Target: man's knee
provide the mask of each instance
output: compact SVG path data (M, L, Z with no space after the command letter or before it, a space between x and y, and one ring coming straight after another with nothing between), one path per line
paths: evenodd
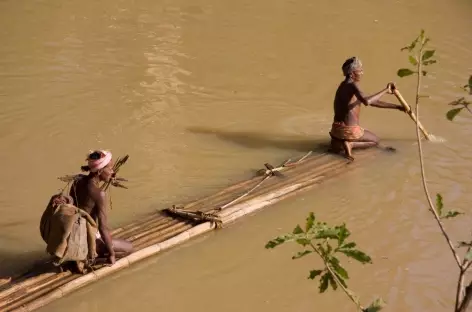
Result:
M132 243L125 240L114 239L113 242L113 247L115 251L116 252L120 252L129 254L133 252L134 250Z

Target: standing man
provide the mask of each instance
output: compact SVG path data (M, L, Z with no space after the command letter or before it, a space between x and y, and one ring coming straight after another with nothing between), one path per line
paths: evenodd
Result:
M334 104L334 119L330 133L331 138L331 151L338 153L344 150L347 159L353 161L352 152L352 148L365 148L379 146L379 138L373 133L368 130L362 128L359 123L361 104L374 107L396 109L401 111L405 111L403 106L380 101L380 98L387 93L392 94L395 87L393 83L388 83L386 88L371 96L366 97L360 89L358 85L363 74L362 62L357 57L353 57L346 60L342 66L343 73L345 78L338 87L335 97ZM386 148L392 151L393 148Z

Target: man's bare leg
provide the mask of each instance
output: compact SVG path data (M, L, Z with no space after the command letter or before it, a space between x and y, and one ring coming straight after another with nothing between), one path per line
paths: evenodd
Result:
M343 140L343 145L345 153L345 156L348 160L353 161L354 159L352 155L352 150L353 142L350 142L345 140L344 142Z
M378 147L388 151L395 151L395 148L387 146L380 144L380 140L375 134L368 130L364 130L364 135L359 139L354 142L351 142L352 144L351 148L362 149L373 147Z
M121 258L130 254L134 251L133 245L129 242L125 240L119 239L112 239L113 248L115 253L116 258ZM97 253L101 256L105 256L108 252L107 253L106 247L104 243L101 239L97 239L96 242L97 249Z
M328 152L334 153L338 153L342 152L344 147L343 146L343 141L332 137L331 140L330 146L328 150Z

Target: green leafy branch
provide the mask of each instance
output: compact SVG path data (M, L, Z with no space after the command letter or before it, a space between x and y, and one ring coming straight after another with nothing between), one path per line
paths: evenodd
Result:
M461 261L457 251L443 225L441 220L455 217L463 213L453 210L445 212L441 195L437 193L436 200L436 206L433 204L426 180L424 164L424 159L418 123L416 127L421 174L421 178L425 195L431 211L446 241L460 270L456 294L455 312L465 312L469 304L472 300L472 280L467 287L464 287L465 274L472 264L472 241L468 243L462 242L462 247L467 246L468 249L463 260ZM426 50L426 46L430 40L425 34L424 30L421 30L420 35L413 40L411 44L401 49L401 51L409 51L408 59L411 64L417 67L413 70L406 68L399 69L396 74L400 77L406 77L415 74L417 77L416 106L415 113L419 120L419 99L426 96L421 95L421 78L427 75L427 71L424 70L424 67L437 63L433 58L435 54L435 50ZM468 106L471 104L464 99L466 98L461 98L449 104L455 106L460 106L449 111L446 115L449 120L453 120L456 115L465 108L472 113ZM463 90L472 95L472 75L467 85L463 86Z
M375 300L369 307L365 308L361 305L359 298L348 288L347 283L349 275L346 269L342 266L341 262L337 256L342 254L363 264L372 263L371 259L368 255L356 248L356 243L346 241L351 234L344 224L332 227L323 222L316 221L314 213L311 212L307 218L304 229L298 224L291 233L279 236L269 241L264 247L268 249L274 248L288 242L295 242L305 248L293 256L292 259L298 259L313 253L318 255L323 262L324 268L313 270L310 271L308 278L313 280L319 276L319 292L324 293L330 286L334 290L341 288L345 293L357 307L361 311L373 312L380 311L384 304L382 299Z
M462 97L458 99L453 101L448 105L454 106L457 107L448 111L446 115L447 119L451 121L464 109L468 110L472 115L472 109L468 106L472 104L469 100L468 102L465 97ZM461 87L461 89L462 89L470 95L472 95L472 75L470 75L469 79L467 84Z
M446 219L455 217L464 213L454 210L443 211L444 206L443 202L443 198L441 194L437 193L439 194L436 194L436 204L435 209L436 207L436 211L440 219Z

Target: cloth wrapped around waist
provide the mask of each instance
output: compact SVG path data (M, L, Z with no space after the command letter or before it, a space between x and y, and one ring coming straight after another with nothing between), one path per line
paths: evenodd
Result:
M361 138L364 134L364 129L358 125L352 126L345 125L343 122L333 122L332 127L330 133L330 135L334 138L342 140L349 140L347 141L357 140Z

